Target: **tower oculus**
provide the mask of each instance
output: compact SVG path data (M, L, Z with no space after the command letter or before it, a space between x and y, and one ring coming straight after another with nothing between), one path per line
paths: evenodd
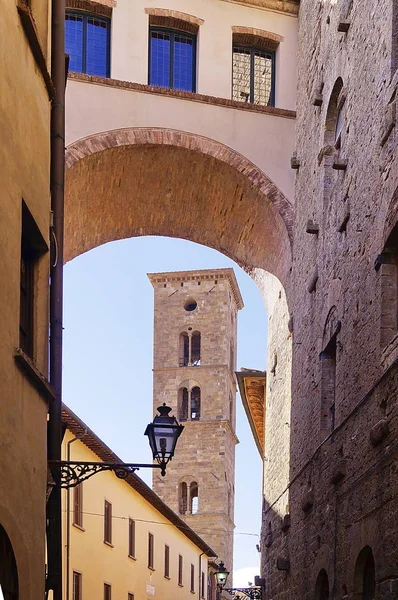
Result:
M160 402L166 402L185 425L177 453L168 467L167 476L162 479L153 474L153 484L155 492L212 546L231 571L233 564L235 446L238 441L235 434L236 385L235 380L237 336L237 311L244 307L233 269L222 269L148 274L154 290L154 410Z

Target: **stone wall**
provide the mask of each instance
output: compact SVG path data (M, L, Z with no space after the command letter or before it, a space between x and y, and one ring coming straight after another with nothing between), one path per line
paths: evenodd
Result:
M328 576L330 598L363 598L356 562L361 550L368 546L375 557L376 598L398 598L397 539L397 463L395 442L397 427L395 343L385 349L381 331L382 302L392 299L381 295L381 281L386 272L383 256L375 263L397 218L395 206L390 209L398 183L396 162L395 93L397 78L393 64L393 1L321 2L302 0L300 7L300 42L298 59L297 158L300 164L296 178L294 241L292 278L287 288L293 319L293 363L289 484L285 486L289 516L284 518L277 501L279 484L266 479L263 524L263 574L267 580L268 599L306 599L324 597L315 593L317 577L323 568ZM333 344L335 348L335 376L324 361Z

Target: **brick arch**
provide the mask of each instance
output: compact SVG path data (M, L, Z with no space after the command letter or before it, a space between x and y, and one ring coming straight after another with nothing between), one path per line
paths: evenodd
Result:
M65 246L65 257L67 261L81 253L109 241L140 235L165 235L171 237L180 237L212 247L229 256L249 272L256 268L261 268L273 274L284 284L291 266L291 248L293 209L289 201L270 179L261 170L239 153L220 143L205 137L175 130L158 128L128 128L99 133L77 141L69 146L66 153Z

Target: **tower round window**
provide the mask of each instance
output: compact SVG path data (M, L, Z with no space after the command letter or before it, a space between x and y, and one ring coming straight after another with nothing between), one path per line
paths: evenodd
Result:
M195 300L191 299L189 299L184 305L184 309L189 312L190 312L194 311L197 307L197 303Z

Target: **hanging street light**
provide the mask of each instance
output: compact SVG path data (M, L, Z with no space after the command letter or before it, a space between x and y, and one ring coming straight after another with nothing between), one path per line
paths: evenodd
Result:
M257 578L260 584L258 585L246 588L227 588L225 587L229 572L221 560L218 570L214 573L219 594L225 592L236 598L244 599L248 598L252 600L264 600L265 597L264 592L264 579Z
M140 468L159 468L163 477L166 472L166 465L173 458L177 441L185 426L179 425L175 417L168 415L172 409L164 404L157 409L159 413L147 427L144 434L148 436L150 446L152 451L153 459L158 461L154 464L128 463L73 461L59 461L53 460L49 461L49 466L53 475L54 485L66 489L74 487L101 471L113 471L119 479L125 479Z

